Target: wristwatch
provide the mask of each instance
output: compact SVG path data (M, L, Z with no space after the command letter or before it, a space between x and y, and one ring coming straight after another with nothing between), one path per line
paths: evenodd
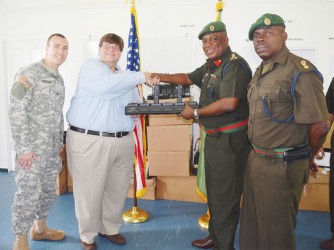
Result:
M199 115L197 114L197 110L199 109L195 109L194 111L194 115L193 113L195 119L199 119Z

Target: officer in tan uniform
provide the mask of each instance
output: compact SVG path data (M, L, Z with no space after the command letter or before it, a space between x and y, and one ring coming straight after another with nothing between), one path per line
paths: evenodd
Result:
M163 82L188 85L195 84L201 89L199 108L194 110L188 104L180 115L185 119L198 119L206 133L204 152L205 158L205 177L207 192L208 207L210 212L209 231L209 236L203 239L193 240L192 245L199 248L234 249L235 232L238 224L244 172L250 150L250 146L247 138L248 110L246 93L248 84L251 78L252 73L246 61L229 47L225 24L217 21L207 24L199 34L198 38L202 41L203 50L208 58L204 64L189 74L153 74Z
M312 63L291 53L286 46L287 35L283 19L279 15L267 13L260 17L251 27L249 31L249 39L253 41L255 51L262 60L249 85L248 95L249 109L249 119L248 136L253 148L248 160L243 191L243 203L241 215L240 236L240 249L296 249L294 233L299 202L304 185L307 183L309 168L314 156L324 142L326 134L329 128L327 121L328 115L323 89L323 80L321 74Z
M45 58L40 61L18 70L10 96L10 103L9 114L12 136L15 143L15 149L17 154L16 163L16 179L17 189L12 207L12 229L16 237L13 248L15 250L29 250L27 238L27 233L30 227L30 239L35 240L61 240L65 238L65 232L48 228L46 224L46 218L55 198L56 186L56 179L61 169L60 153L63 149L63 107L65 94L63 79L57 68L66 60L68 52L68 41L62 34L52 34L47 41Z

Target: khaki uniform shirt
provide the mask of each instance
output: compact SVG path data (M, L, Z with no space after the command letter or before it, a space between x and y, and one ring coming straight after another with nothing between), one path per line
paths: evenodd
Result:
M320 122L326 121L328 116L325 99L323 91L323 83L321 78L315 73L316 69L310 62L291 53L287 48L283 48L271 65L262 76L261 73L264 65L260 65L255 73L250 83L248 93L248 99L250 111L249 118L248 136L252 144L265 149L269 149L291 147L295 147L308 143L308 132L310 124ZM283 123L273 122L265 113L263 99L267 102L268 107L272 114L276 119L285 120L294 111L294 118L291 122ZM291 87L293 79L300 70L300 75L297 79L295 88L294 101L291 93Z

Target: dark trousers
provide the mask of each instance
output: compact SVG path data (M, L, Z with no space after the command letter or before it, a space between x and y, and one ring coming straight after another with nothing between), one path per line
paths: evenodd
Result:
M223 134L207 135L205 141L205 168L208 205L210 214L209 229L210 236L216 241L215 249L234 249L234 242L236 229L238 224L240 208L240 200L243 184L243 178L247 160L250 150L250 146L248 142L246 130L227 134Z
M330 167L329 186L329 197L330 211L330 215L331 221L330 228L333 235L334 235L334 132L331 137L331 150L330 163Z

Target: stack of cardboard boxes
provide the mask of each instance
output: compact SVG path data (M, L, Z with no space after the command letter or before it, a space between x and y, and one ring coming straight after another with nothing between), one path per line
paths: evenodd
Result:
M193 120L186 120L174 114L163 114L161 115L149 115L148 120L149 125L147 129L148 157L149 167L149 176L157 176L156 191L156 198L159 199L175 200L195 202L203 202L196 193L196 176L191 176L192 140L192 126Z

